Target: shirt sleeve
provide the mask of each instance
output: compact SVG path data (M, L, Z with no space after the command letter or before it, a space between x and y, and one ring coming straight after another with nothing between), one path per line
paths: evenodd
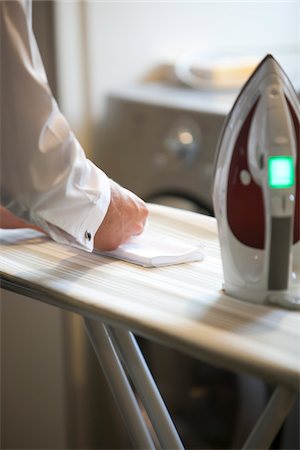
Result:
M1 204L17 215L45 229L54 240L91 251L93 250L94 235L105 217L110 201L110 182L104 173L87 159L84 152L54 100L50 89L31 26L31 16L26 3L21 1L0 1L1 27L1 183Z

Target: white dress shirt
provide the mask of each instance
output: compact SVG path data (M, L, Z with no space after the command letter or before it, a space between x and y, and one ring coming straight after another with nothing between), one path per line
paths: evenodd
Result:
M110 200L110 183L105 174L90 161L86 157L84 152L58 107L51 93L32 29L31 22L31 2L19 1L0 1L1 27L1 194L1 205L6 207L15 214L38 225L47 231L54 240L92 251L94 235L104 219Z

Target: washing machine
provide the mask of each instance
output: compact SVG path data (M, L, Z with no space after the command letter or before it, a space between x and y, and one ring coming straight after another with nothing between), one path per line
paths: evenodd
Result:
M182 88L153 83L144 83L113 92L107 96L105 117L101 128L102 132L100 150L96 162L114 179L146 200L170 204L189 209L206 212L212 215L211 182L215 150L219 134L226 115L230 109L236 96L237 92L198 92L188 88Z
M131 190L148 202L153 202L213 215L211 187L216 145L224 121L237 95L235 91L203 92L177 86L168 86L156 83L146 83L125 88L111 93L107 96L105 114L100 131L99 151L95 157L96 163L112 178L123 186ZM140 339L139 343L186 448L204 449L217 448L238 448L255 422L266 401L266 388L260 381L246 376L241 377L227 371L217 369L166 347Z

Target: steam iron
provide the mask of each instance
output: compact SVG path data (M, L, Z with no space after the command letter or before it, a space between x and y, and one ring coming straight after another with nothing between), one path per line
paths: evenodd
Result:
M271 55L267 55L258 66L243 88L229 114L219 140L213 184L213 203L218 226L224 276L224 288L227 294L237 298L255 303L274 304L293 309L300 309L300 130L300 108L299 101L291 83L279 64Z

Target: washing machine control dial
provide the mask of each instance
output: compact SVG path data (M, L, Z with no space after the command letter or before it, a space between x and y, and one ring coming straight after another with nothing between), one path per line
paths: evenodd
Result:
M169 160L176 160L188 163L193 162L196 158L200 150L201 140L201 131L199 126L194 120L185 118L177 121L173 125L165 137L163 144L164 151L167 155Z

